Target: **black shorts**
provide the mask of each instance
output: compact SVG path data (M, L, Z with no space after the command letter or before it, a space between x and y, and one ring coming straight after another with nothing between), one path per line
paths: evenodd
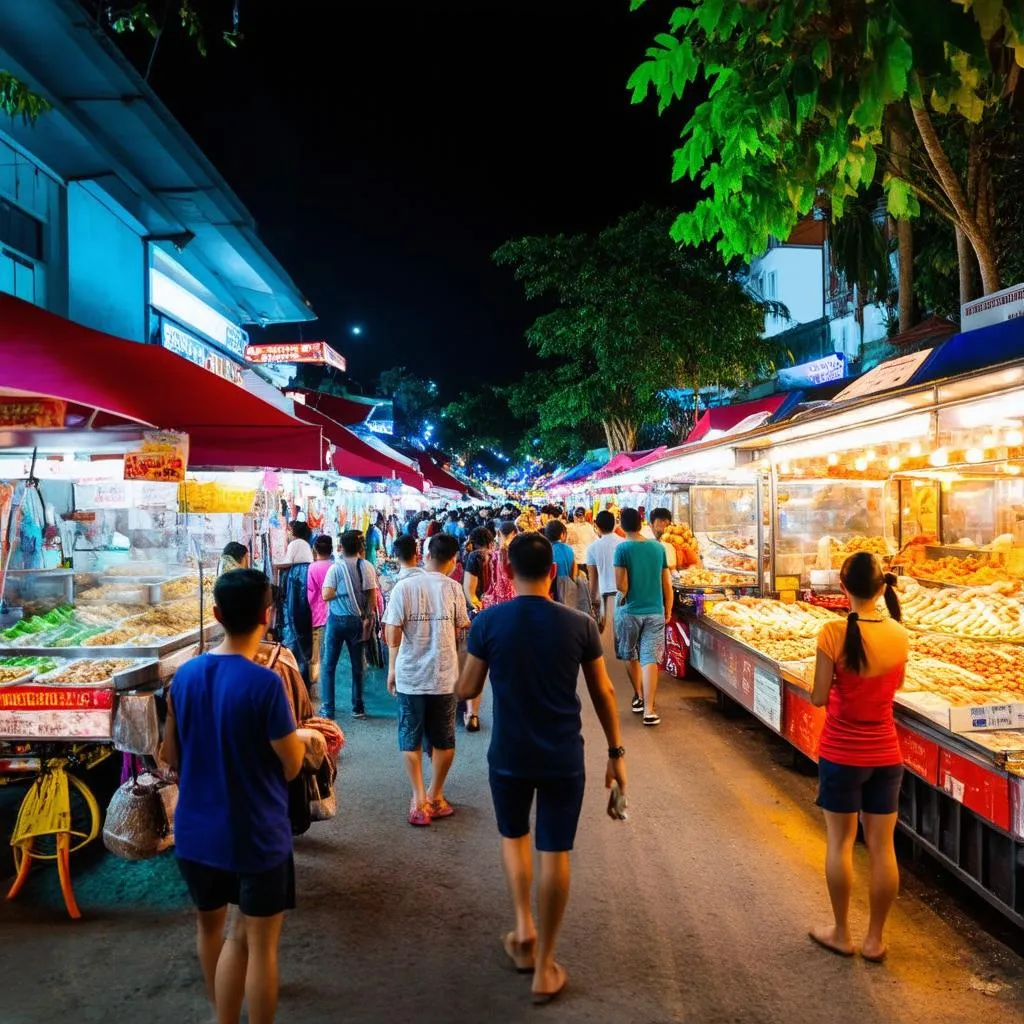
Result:
M295 908L295 874L293 857L290 853L284 862L269 870L259 873L236 873L179 858L178 865L197 910L204 912L218 910L229 904L238 906L242 914L251 917L271 917Z
M404 752L415 752L424 747L424 740L430 749L450 750L455 748L456 698L454 694L434 695L414 695L398 692L396 696L398 704L398 727L399 749Z
M822 809L836 813L850 813L889 814L896 813L899 808L899 798L904 770L902 764L876 767L860 767L837 764L822 758L818 761L819 777L819 794L816 802Z
M499 833L505 838L518 839L529 834L531 808L536 794L536 849L543 852L566 852L572 850L582 807L585 784L585 774L550 778L526 778L500 774L492 771L490 775L490 785Z

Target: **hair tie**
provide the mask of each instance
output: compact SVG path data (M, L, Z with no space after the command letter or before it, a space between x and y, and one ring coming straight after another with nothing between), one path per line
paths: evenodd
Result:
M894 587L897 585L898 579L896 575L890 572L884 574L884 581L886 585L890 587Z
M847 623L855 623L858 621L859 617L858 613L852 611L847 617Z

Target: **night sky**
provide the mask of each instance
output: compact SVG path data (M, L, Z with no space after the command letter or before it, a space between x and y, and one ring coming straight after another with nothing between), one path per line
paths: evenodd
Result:
M481 381L510 382L532 363L521 333L536 315L507 269L494 267L488 256L503 240L524 234L597 229L644 202L681 205L685 196L668 182L678 119L659 121L654 104L631 107L624 83L666 15L664 5L630 15L628 0L343 0L240 1L242 44L235 52L218 40L231 8L230 0L208 0L208 57L192 52L179 30L161 44L150 82L254 214L262 237L312 303L321 321L305 328L305 337L325 337L348 357L351 377L368 391L380 369L399 364L439 381L447 395ZM365 327L359 340L348 333L354 323Z

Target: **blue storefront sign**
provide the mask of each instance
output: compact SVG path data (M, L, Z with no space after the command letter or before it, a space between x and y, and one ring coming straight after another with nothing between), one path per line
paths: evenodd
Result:
M845 378L847 369L845 356L841 353L835 353L819 359L795 366L779 370L777 379L781 385L788 388L811 387Z
M239 385L243 384L242 369L217 349L165 319L161 318L161 346L223 378Z

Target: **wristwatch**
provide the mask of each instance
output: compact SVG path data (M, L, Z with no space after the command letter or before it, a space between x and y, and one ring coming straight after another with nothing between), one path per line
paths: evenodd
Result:
M625 756L625 746L619 746L617 747L609 747L608 754L610 760L618 760Z

